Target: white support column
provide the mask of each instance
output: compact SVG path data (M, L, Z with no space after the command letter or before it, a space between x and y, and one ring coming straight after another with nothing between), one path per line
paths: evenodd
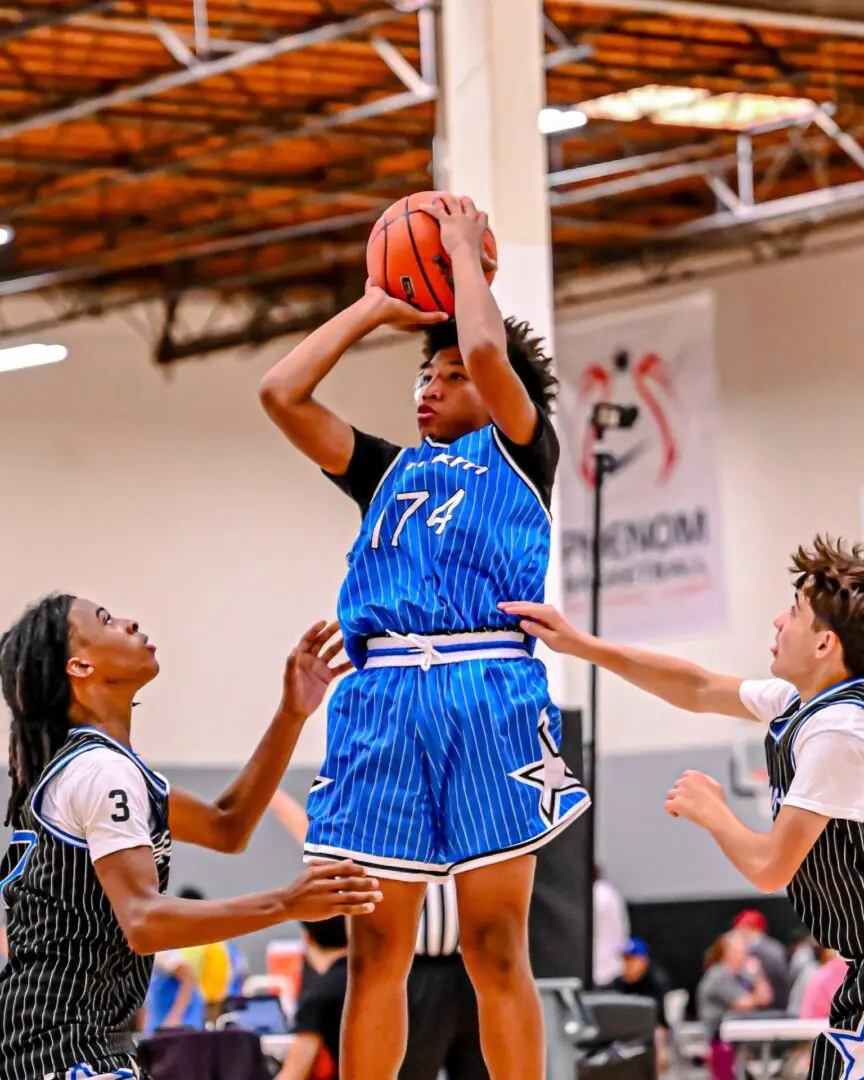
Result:
M547 146L538 126L538 115L545 102L543 0L442 0L442 64L443 90L439 106L439 142L436 148L436 186L470 197L487 212L498 244L499 268L493 290L503 313L528 320L554 353L554 307L550 239L550 218L547 188ZM553 528L553 551L547 587L548 601L560 606L563 590L559 537ZM553 696L560 704L567 704L562 659L544 650Z

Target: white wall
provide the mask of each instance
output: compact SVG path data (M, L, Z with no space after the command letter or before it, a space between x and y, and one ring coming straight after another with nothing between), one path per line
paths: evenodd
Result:
M255 397L259 376L286 348L278 343L250 360L224 357L182 364L167 374L150 366L148 344L120 316L60 330L50 337L68 344L71 358L60 366L0 375L0 457L2 463L0 555L0 623L8 624L24 603L53 587L78 592L138 619L159 645L164 671L136 714L136 745L155 762L226 764L242 760L277 702L284 654L308 623L331 614L357 519L355 509L288 446L266 420ZM788 599L787 554L820 528L855 536L859 530L857 492L864 479L864 407L860 351L864 281L864 250L734 274L713 283L717 304L723 498L730 624L726 634L669 644L669 648L729 671L758 675L765 669L773 615ZM413 342L364 351L346 360L326 386L325 398L354 422L398 440L412 436ZM628 753L724 743L730 730L721 720L693 719L658 705L607 678L603 681L601 746L606 753ZM323 748L323 725L316 717L305 736L298 763L316 765ZM582 671L570 666L570 704L582 701ZM566 325L561 325L558 344L566 348Z
M217 764L242 761L278 702L284 658L299 634L316 619L332 617L345 560L358 520L356 508L296 453L267 420L256 398L260 376L287 348L280 342L250 360L229 356L181 365L166 373L151 366L147 342L121 317L58 330L50 338L67 344L70 358L61 365L0 375L0 509L0 624L7 625L25 603L54 588L89 596L118 613L135 616L158 645L163 674L144 694L135 716L137 749L161 763ZM354 421L395 439L411 437L411 391L415 371L411 356L402 344L359 353L344 364L328 385L326 399ZM315 720L306 731L297 762L317 765L323 752L323 723Z

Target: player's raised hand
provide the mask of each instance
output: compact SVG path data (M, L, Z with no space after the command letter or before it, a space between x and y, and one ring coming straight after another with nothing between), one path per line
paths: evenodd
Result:
M391 296L381 288L367 281L365 291L366 301L372 305L377 326L387 326L396 330L411 332L421 330L428 326L448 321L449 317L445 312L426 312L415 308L406 302Z
M542 641L555 651L582 657L580 646L583 639L590 640L590 636L584 634L571 625L553 605L518 601L499 603L498 608L509 615L519 617L521 629Z
M306 717L316 710L321 703L328 687L332 681L352 668L349 660L336 661L344 645L337 622L328 623L321 621L310 627L290 654L286 663L283 684L282 711L292 715Z
M478 256L484 271L497 270L497 264L487 253L484 248L484 239L488 225L488 215L477 208L472 199L466 196L447 195L440 196L428 204L422 204L419 208L433 217L439 222L442 247L451 258L460 247L467 247Z
M377 879L368 876L365 868L350 861L337 862L326 862L310 864L293 883L284 890L285 920L317 921L341 915L346 916L369 914L383 898Z

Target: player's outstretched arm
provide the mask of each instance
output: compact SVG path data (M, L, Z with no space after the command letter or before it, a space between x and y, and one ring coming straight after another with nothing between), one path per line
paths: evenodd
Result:
M551 605L522 602L505 602L498 605L505 613L519 618L521 628L544 642L556 652L572 655L610 671L641 689L687 711L718 714L750 719L754 718L739 699L742 679L713 672L688 661L627 646L612 644L576 629Z
M219 851L234 853L242 851L273 796L290 760L305 719L320 706L330 682L351 668L350 662L337 660L344 644L338 634L338 624L319 622L309 629L289 656L284 673L282 700L273 720L250 760L230 787L212 803L184 791L172 789L169 796L169 823L174 839Z
M350 425L336 415L314 397L315 390L347 351L374 330L386 325L396 329L409 329L445 320L447 316L441 313L422 313L390 297L379 288L368 287L363 297L312 333L269 371L262 381L259 394L263 406L273 421L302 453L328 472L342 476L348 469L354 448L354 432Z
M188 900L160 894L152 849L142 846L112 853L94 861L96 873L129 945L134 952L144 955L166 950L223 941L291 920L319 920L341 915L348 916L368 914L382 898L377 880L368 876L365 869L350 862L320 864L308 867L292 884L284 888L225 900Z
M483 240L488 221L487 215L479 211L471 199L449 195L434 204L421 207L440 222L442 245L450 258L454 278L455 312L460 353L470 376L496 426L517 445L528 445L535 436L538 422L537 409L509 362L503 318L484 274L489 265L484 252Z

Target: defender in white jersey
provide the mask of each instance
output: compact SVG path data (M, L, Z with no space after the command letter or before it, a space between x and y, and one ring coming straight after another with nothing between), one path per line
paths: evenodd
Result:
M5 1080L119 1080L137 1077L132 1034L136 1013L143 1005L156 951L223 940L292 919L368 912L379 897L374 880L349 864L315 867L285 889L223 901L192 901L166 896L171 837L219 851L241 851L286 768L305 717L319 705L329 684L347 665L331 665L342 643L328 643L336 627L317 624L302 640L287 664L282 704L252 759L224 795L211 804L169 786L165 778L149 769L131 747L131 719L134 695L159 673L155 649L132 619L113 618L105 608L71 595L50 596L33 606L0 638L0 681L11 716L9 766L12 788L6 822L14 829L0 875L0 893L7 910L9 959L0 976L0 1075Z
M833 1001L829 1031L815 1042L810 1067L810 1080L860 1080L864 1072L864 550L816 537L812 549L799 548L792 558L796 590L791 606L774 620L776 634L770 680L751 681L710 672L690 662L601 641L575 629L553 608L519 601L502 605L505 610L522 618L522 627L557 650L602 666L642 689L684 709L752 719L766 726L766 752L774 815L774 825L768 834L750 830L728 808L723 788L716 780L697 772L686 772L669 792L664 807L672 816L685 818L709 831L730 861L758 890L769 893L785 887L797 914L822 945L837 950L849 963L848 975Z

